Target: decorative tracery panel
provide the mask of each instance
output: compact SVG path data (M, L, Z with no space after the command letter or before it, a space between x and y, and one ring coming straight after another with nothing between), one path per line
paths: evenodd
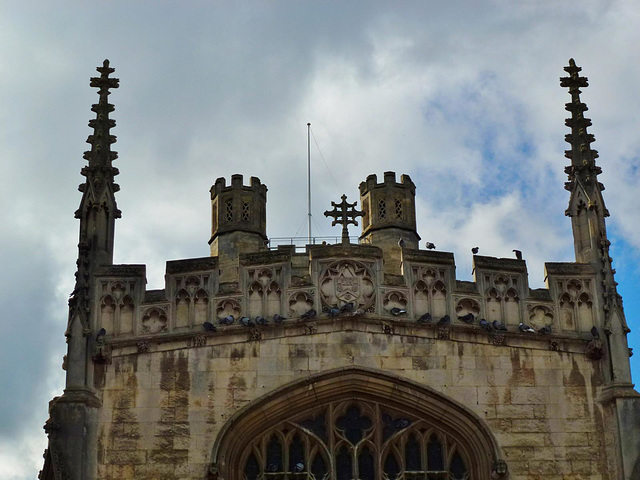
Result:
M293 416L260 435L247 448L241 458L240 468L244 480L290 479L311 480L412 480L424 479L469 480L468 457L453 436L414 416L390 408L377 402L351 399L328 403L298 416Z

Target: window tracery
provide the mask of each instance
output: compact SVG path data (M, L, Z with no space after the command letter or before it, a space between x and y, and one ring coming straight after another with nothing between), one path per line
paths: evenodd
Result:
M247 448L242 458L240 467L244 480L287 480L291 479L312 480L470 480L467 456L454 437L423 420L392 409L377 402L352 399L332 402L297 417L291 417L260 435Z

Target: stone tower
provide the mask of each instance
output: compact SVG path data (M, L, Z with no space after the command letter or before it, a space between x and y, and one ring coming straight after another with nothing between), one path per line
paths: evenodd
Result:
M614 278L604 220L606 214L595 159L579 89L588 83L571 60L561 83L571 91L569 128L569 209L575 238L576 262L546 262L546 288L530 289L525 260L474 255L475 281L457 280L454 253L419 247L415 216L415 186L409 176L386 172L382 184L372 174L360 186L363 213L343 197L327 214L343 225L342 241L332 245L268 246L265 228L266 187L255 177L245 186L241 175L233 175L230 186L220 177L211 189L212 215L211 256L167 261L164 289L146 290L145 265L113 265L112 258L116 208L111 128L109 90L119 85L106 61L90 84L101 89L92 128L80 210L80 238L76 284L69 303L67 382L63 395L50 402L50 417L45 428L50 439L40 480L184 479L189 480L394 480L427 479L468 480L575 480L579 479L636 480L640 478L640 397L631 383L626 335L628 330ZM348 226L364 214L360 244L350 244Z
M384 253L385 264L389 271L400 273L402 248L417 249L420 238L416 230L415 199L415 186L411 179L408 175L402 175L398 184L394 172L385 172L383 182L377 184L377 175L370 175L359 185L361 203L363 211L361 240L365 243L380 247Z

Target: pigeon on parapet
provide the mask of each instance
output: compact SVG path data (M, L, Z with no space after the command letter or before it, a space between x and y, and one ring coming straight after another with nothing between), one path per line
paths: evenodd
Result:
M426 242L426 248L429 250L437 249L436 248L435 244L430 242Z
M250 327L255 325L253 321L248 317L245 316L240 319L241 324L247 327Z
M259 325L266 325L269 323L267 318L261 316L257 316L255 319L255 323Z
M502 323L496 320L495 319L492 323L492 327L496 330L501 331L507 331L507 327Z
M279 314L274 314L273 318L274 322L278 324L282 323L283 319L284 321L286 317L283 316Z
M535 333L535 330L531 327L528 325L521 322L519 325L519 330L524 333Z
M479 251L479 247L475 246L477 247L473 247L471 250L474 255L478 253Z
M443 315L445 316L441 317L437 324L438 325L447 325L451 323L451 320L449 315Z
M431 314L427 312L417 319L417 323L424 323L422 324L430 323L433 319Z
M599 339L600 335L599 336L599 332L596 326L593 326L591 330L591 333L594 339Z
M210 332L214 332L217 330L214 324L210 322L206 321L203 324L203 326L204 330Z
M301 462L299 462L295 464L294 469L295 472L303 472L304 470L304 464Z
M515 253L516 259L521 260L522 260L522 252L520 250L514 249L513 252Z
M475 317L473 313L467 313L467 314L463 316L459 316L458 319L468 324L473 324L475 320Z
M234 323L235 319L233 315L229 315L220 319L219 318L219 323L223 325L230 325Z
M347 303L346 303L339 308L339 312L340 314L345 313L349 313L353 311L355 307L355 306L354 302L349 302Z
M300 318L303 319L310 319L315 318L317 314L316 310L312 308L303 314L302 314Z
M337 307L332 307L327 312L330 317L335 317L340 313L340 309L336 308Z
M552 329L551 325L546 325L544 326L538 330L539 333L545 335L552 333Z
M480 318L479 324L481 328L489 332L490 332L494 329L492 327L486 319L482 318L481 320Z
M391 314L395 316L406 314L407 310L406 309L402 309L397 307L393 307L390 311Z

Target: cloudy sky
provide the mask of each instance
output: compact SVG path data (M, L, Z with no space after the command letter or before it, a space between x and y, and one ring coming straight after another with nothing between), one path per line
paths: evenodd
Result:
M0 300L0 478L11 480L34 479L42 464L48 401L63 390L61 363L65 348L66 302L74 280L78 223L72 216L82 195L77 191L91 112L98 95L88 82L104 59L109 58L122 85L109 97L115 109L119 175L117 200L124 217L117 222L115 262L148 264L148 288L162 288L165 260L207 256L210 227L209 189L217 177L238 173L257 176L268 186L268 236L305 236L307 123L312 122L313 234L340 235L321 214L344 192L351 201L358 200L358 184L370 174L392 170L410 175L417 186L418 230L423 239L455 254L458 278L471 280L471 246L479 245L484 255L510 257L515 247L525 252L532 287L544 286L544 261L573 261L570 220L564 216L569 194L564 190L566 93L557 80L572 56L592 84L583 93L600 157L614 261L631 328L630 345L640 351L640 266L640 215L636 193L640 188L640 57L640 5L637 1L311 2L100 2L0 2L0 167L1 171ZM640 357L633 357L636 381L640 376Z

